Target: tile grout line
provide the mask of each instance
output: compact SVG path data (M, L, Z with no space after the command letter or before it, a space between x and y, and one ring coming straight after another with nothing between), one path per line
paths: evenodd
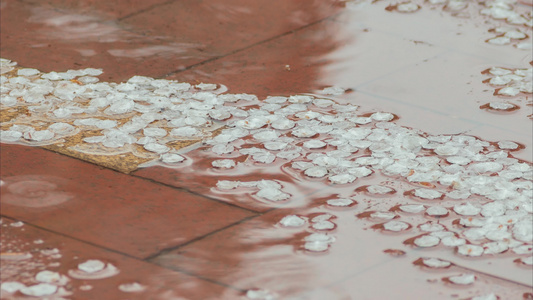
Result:
M263 215L264 214L257 214L255 215L249 216L221 228L215 230L203 235L190 240L184 243L174 246L169 247L161 250L159 252L143 258L143 260L153 263L152 260L162 255L166 254L170 252L186 246L218 233L237 225L241 224L250 220Z
M246 292L246 290L221 282L215 280L198 274L178 267L170 266L166 266L156 263L150 262L150 264L172 271L182 273L189 276L198 278L206 281L215 284L228 288L238 291L242 293Z
M483 274L483 275L501 280L519 285L526 287L531 288L533 287L533 285L529 285L509 279L492 274L482 271L477 270L472 268L463 266L455 263L451 263L454 265L460 268L471 271L477 273Z
M142 261L142 259L126 253L104 246L88 241L66 234L50 229L41 226L33 223L30 221L25 221L21 219L9 216L4 214L0 214L0 217L12 220L22 221L26 225L51 233L64 237L93 246L97 248L125 256L126 257L137 260Z
M140 10L135 12L130 13L130 14L116 19L116 21L120 21L119 22L132 17L149 11L153 9L158 7L163 6L176 2L176 0L170 0L162 3L158 3L146 8Z
M65 154L49 149L38 147L40 149L80 161L84 163L88 163L100 168L121 174L122 175L132 177L141 180L151 182L155 184L164 186L172 189L186 192L193 195L201 197L207 200L226 205L231 207L240 209L256 214L260 213L262 212L248 208L239 206L235 204L229 202L223 201L209 197L200 193L189 190L185 188L181 187L174 186L166 183L157 181L153 179L144 177L130 173L124 173L115 169L100 165L96 163L92 162ZM139 170L137 169L131 172ZM27 145L21 145L24 146L29 146ZM28 147L33 147L32 145Z
M256 214L261 214L262 212L248 208L239 206L230 202L224 201L219 200L202 194L198 192L192 191L182 187L179 187L152 179L133 174L126 174L128 175L135 178L150 182L177 190L185 191L193 195L198 196L199 196L208 200L212 201L229 206L233 208L237 208Z
M208 59L185 67L168 73L159 78L165 78L194 68L229 56L242 52L249 49L269 42L300 31L307 28L320 23L327 20L337 16L342 12L339 12L316 21L310 23L298 28L290 30L286 32L266 39L244 47L239 49L234 50L222 55L214 57Z
M105 246L99 245L89 241L84 240L59 232L31 223L32 222L23 221L24 225L27 225L46 232L58 235L62 237L66 238L92 246L102 250L108 251L137 261L147 263L153 265L158 266L165 269L175 271L181 273L207 281L225 287L234 289L243 292L244 290L230 285L189 272L188 271L169 267L149 261L148 258L140 258ZM234 225L237 225L255 216L251 216L217 230L216 230L201 237L204 237L228 228ZM20 221L20 219L12 217L2 214L0 214L0 218L5 218L14 221ZM194 241L201 239L202 238L196 238L183 244L189 244ZM150 257L154 255L148 256Z

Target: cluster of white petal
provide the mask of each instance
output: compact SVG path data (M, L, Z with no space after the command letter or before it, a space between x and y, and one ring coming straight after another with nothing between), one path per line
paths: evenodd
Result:
M452 212L465 218L460 222L465 230L452 233L432 225L412 226L431 233L414 240L419 247L431 247L441 243L451 247L461 247L457 253L471 255L479 252L473 245L464 243L482 243L481 253L494 254L529 244L533 241L532 218L533 169L531 164L512 158L509 152L518 149L518 144L511 141L490 143L468 135L430 135L418 130L399 126L393 122L397 116L387 112L360 113L358 105L338 104L333 100L311 95L272 96L260 101L253 95L224 93L223 89L211 84L191 85L187 83L136 76L122 84L99 82L97 77L102 71L95 69L73 70L60 73L53 72L44 74L34 69L19 69L1 76L3 107L26 107L29 112L9 121L10 128L1 132L2 142L23 142L30 145L58 142L62 137L88 130L99 130L102 134L85 138L84 144L97 144L107 149L125 149L132 144L140 145L156 159L172 166L186 160L168 144L179 139L203 139L206 146L219 159L212 162L213 168L228 169L236 167L236 155L245 156L258 166L282 162L304 180L312 180L331 185L349 185L375 173L403 179L410 184L427 184L411 191L412 197L429 205L403 205L399 210L413 214L424 212L431 217L446 216ZM252 188L256 190L255 197L271 201L285 201L291 198L278 181L263 180L254 182L219 181L217 187L221 190ZM372 185L366 188L370 194L385 196L396 191L388 186ZM411 227L398 220L385 224L386 230L401 231ZM329 219L310 225L316 230L332 228ZM444 207L435 202L454 199L458 203L452 207ZM349 200L331 201L330 206L350 206ZM2 71L11 68L12 63L2 60ZM221 127L220 133L212 138L209 131ZM490 69L496 76L504 69ZM322 249L325 243L311 243ZM45 128L32 127L44 122Z

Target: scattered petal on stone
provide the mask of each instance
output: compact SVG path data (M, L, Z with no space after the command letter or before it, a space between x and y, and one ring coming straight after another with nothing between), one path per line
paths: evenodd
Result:
M326 95L331 95L336 96L344 94L347 91L343 88L339 87L327 87L322 90L322 93Z
M502 242L488 242L490 243L485 243L483 246L484 250L484 254L496 254L501 253L507 251L509 247L508 246L506 243Z
M333 222L325 220L321 220L323 221L314 222L311 226L313 229L320 230L330 230L335 228L335 224Z
M14 293L20 290L21 289L26 287L25 285L19 282L15 281L4 281L6 282L2 282L0 286L0 289L8 293Z
M501 102L490 102L489 105L490 108L497 110L509 110L515 108L515 105L509 103Z
M68 278L67 277L56 272L53 272L48 270L44 270L36 274L35 279L39 282L47 283L57 285L64 285L68 282Z
M52 295L52 294L56 293L57 289L58 289L57 286L51 284L45 283L41 283L39 284L27 287L21 287L19 291L23 294L29 296L39 297Z
M466 244L457 247L457 252L462 255L475 257L480 256L482 255L484 251L483 247L475 245L470 244Z
M281 201L286 200L290 198L290 194L285 193L278 189L274 188L263 188L265 189L260 189L258 193L256 195L259 197L272 201Z
M460 246L466 244L466 240L455 236L446 236L448 237L444 237L441 239L441 243L445 246L449 247L453 247Z
M303 218L296 215L290 215L286 216L280 220L280 224L286 227L298 227L303 226L306 222Z
M53 124L48 127L49 128L47 129L56 134L63 135L69 134L75 131L75 127L67 123L58 122Z
M276 151L282 150L286 148L289 144L285 142L273 141L268 142L264 143L264 145L267 150Z
M25 224L21 221L16 221L18 222L14 222L9 225L12 227L21 227Z
M421 198L426 199L437 199L442 197L442 194L439 192L435 190L427 189L415 189L414 195Z
M396 8L399 12L410 13L417 11L421 8L420 6L414 3L410 2L405 2L407 3L402 3L397 6Z
M409 224L405 223L406 222L392 220L383 224L383 227L385 230L398 232L401 231L405 230L409 228Z
M20 69L17 71L17 75L22 76L33 76L39 74L40 72L39 70L31 68L22 68L24 69Z
M118 289L123 292L131 293L140 292L144 291L146 288L147 287L136 282L132 282L134 283L126 283L119 285Z
M311 140L304 142L303 147L304 147L308 149L316 149L325 147L327 145L325 142L318 140Z
M473 284L476 279L475 275L471 274L463 274L461 275L448 277L449 281L456 284L464 285Z
M431 216L444 216L448 214L448 210L445 208L441 206L431 206L433 207L429 207L426 211L427 214Z
M326 202L329 206L340 207L345 207L350 206L355 203L354 202L353 200L345 198L341 198L337 199L331 199Z
M391 121L393 118L394 120L394 115L390 113L382 112L375 112L377 113L373 113L370 117L374 120L379 121Z
M46 130L42 130L40 131L27 132L23 134L24 138L31 141L38 141L36 142L51 140L55 135L52 131Z
M367 187L367 191L370 193L375 194L386 194L394 192L394 189L391 188L386 186L378 185L370 185Z
M469 202L467 202L463 204L458 204L453 207L453 209L457 214L467 216L473 216L478 214L481 212L481 208L477 207L473 205Z
M520 146L514 142L510 141L501 141L499 142L498 143L498 147L501 149L510 150L514 150L518 148Z
M169 164L179 163L184 161L185 159L184 157L176 153L164 153L166 154L162 154L160 158L162 162Z
M328 172L327 168L319 166L315 166L309 168L304 171L304 174L310 177L318 178L323 177L328 174Z
M273 293L265 289L251 289L246 292L246 296L248 299L261 300L276 300L277 296Z
M337 175L333 175L328 178L330 182L337 184L343 184L350 183L356 180L358 178L350 174L339 174Z
M292 134L297 137L304 138L312 137L312 136L316 135L316 131L308 127L299 127L293 130L292 129Z
M217 168L221 168L228 169L235 167L235 161L230 159L222 159L220 160L216 160L212 162L212 166Z
M89 273L94 273L103 270L105 267L106 266L104 262L97 260L89 260L82 263L81 262L78 266L78 269L84 272Z
M425 210L425 208L423 205L419 205L413 204L411 205L403 205L399 207L400 209L401 210L408 213L419 213Z
M427 232L433 232L442 231L446 228L440 224L430 223L425 223L421 225L420 226L420 230Z
M170 151L170 148L164 145L157 143L148 143L143 146L144 148L145 149L151 152L153 152L161 154Z
M448 261L447 261L435 258L427 258L422 260L423 264L428 267L433 268L446 268L450 266L452 264Z
M424 235L414 240L414 244L419 247L433 247L439 244L440 240L439 238L429 235Z
M314 233L310 235L305 237L304 240L306 243L304 244L304 248L309 251L314 252L321 252L325 251L330 247L328 246L334 242L335 242L335 238L332 236L322 233Z

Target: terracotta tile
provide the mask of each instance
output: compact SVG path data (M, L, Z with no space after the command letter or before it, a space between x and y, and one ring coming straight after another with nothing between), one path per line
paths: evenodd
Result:
M95 9L86 10L89 4L65 5L55 1L39 5L18 1L7 1L2 5L1 36L3 57L16 61L21 65L39 69L46 72L91 67L105 69L101 79L113 81L124 81L134 75L158 77L253 44L294 30L333 14L339 6L335 1L325 3L317 1L311 4L307 1L288 2L280 1L274 6L271 1L251 2L236 1L232 3L218 2L177 1L164 5L157 6L142 13L118 22L115 17L122 15L122 7L126 6L133 10L137 2L115 6L103 1L90 4Z
M405 292L414 299L440 299L443 292L447 296L454 293L454 288L434 287L428 279L440 281L442 277L472 272L482 280L471 288L463 288L462 296L480 292L489 292L493 282L505 283L498 292L514 293L517 286L522 292L530 276L531 269L517 267L510 257L492 257L480 259L465 258L453 253L453 249L445 248L426 249L414 248L406 245L402 242L420 233L415 228L401 233L384 233L372 228L374 222L358 219L356 215L368 208L363 201L351 208L335 209L326 206L319 201L310 208L279 209L153 258L152 262L171 269L181 270L243 289L267 289L283 298L314 299L351 299L357 296L360 288L362 299L388 299L393 290L398 294ZM424 273L411 263L421 257L434 257L444 259L468 268L468 272L454 269L439 275ZM304 249L304 238L314 232L325 232L336 239L325 252L312 253ZM337 226L333 230L320 231L310 228L311 219L325 213L332 215L331 221ZM306 224L296 228L285 228L278 223L282 218L291 214L295 214L308 219ZM486 279L479 274L495 274L504 279ZM386 285L390 290L379 291ZM388 254L391 250L400 256Z
M157 33L149 37L136 32L139 28L118 23L113 17L76 10L56 10L53 6L45 4L37 6L15 1L7 1L2 3L1 36L1 47L2 57L18 62L22 66L36 68L45 72L92 67L104 69L104 74L100 76L101 80L118 82L126 80L135 75L158 77L173 71L212 58L213 54L200 51L195 43L181 43L173 38Z
M13 227L14 220L3 217L1 228L1 255L2 269L1 278L2 282L17 281L29 286L39 283L35 278L36 274L44 270L55 272L68 277L68 281L63 287L66 294L62 295L69 299L213 299L236 299L241 292L230 288L179 272L172 271L149 263L100 248L48 231L36 228L29 224L24 224L20 227ZM88 260L98 260L107 264L111 264L118 269L119 273L106 278L96 279L80 279L71 275L72 270L76 270L78 265ZM125 292L119 289L119 285L138 283L145 289L138 292ZM6 291L2 290L2 298L10 299L18 298L24 295L19 292L12 294L13 298ZM22 259L27 254L31 254L30 258ZM59 297L59 292L54 295Z
M231 93L246 93L257 94L260 98L270 95L291 95L297 93L311 92L316 89L325 87L322 79L324 67L333 62L326 56L346 41L336 39L335 34L339 29L339 23L324 21L295 32L222 58L167 77L169 79L184 81L196 80L206 82L214 82L226 85Z
M27 0L23 2L39 5L47 4L58 10L65 11L75 11L81 14L87 14L92 15L97 14L104 15L115 18L122 18L133 14L140 13L169 1L167 0L152 0L148 1L136 0L130 0L114 2L98 0L72 1L62 0L49 0L45 1L33 0Z
M2 213L8 216L31 222L43 227L105 247L121 251L137 257L147 257L163 249L183 243L229 225L254 214L247 211L183 191L167 187L160 184L122 174L38 148L2 144L1 178L6 183L2 188Z
M267 289L283 298L298 297L316 287L334 283L347 277L354 273L370 269L394 259L380 252L394 244L393 239L376 239L373 232L347 225L354 222L353 214L358 209L336 210L326 210L322 208L308 209L278 209L246 222L154 258L150 261L168 268L183 270L207 278L229 284L242 289ZM293 214L309 217L315 216L320 212L327 212L334 215L337 228L329 233L337 239L325 253L308 253L303 248L303 238L313 232L307 225L294 229L284 228L277 223L286 215Z
M306 1L260 0L256 1L236 0L226 0L204 1L187 0L183 1L176 1L156 7L144 13L126 19L122 23L142 29L143 33L149 35L161 35L174 37L177 42L198 45L202 51L222 55L289 32L325 18L334 14L343 6L341 2L333 0L323 1Z

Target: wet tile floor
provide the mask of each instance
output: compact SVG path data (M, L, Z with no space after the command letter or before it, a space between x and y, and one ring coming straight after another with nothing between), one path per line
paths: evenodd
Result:
M532 60L532 3L527 0L478 2L451 0L409 1L175 1L61 1L5 0L0 4L2 73L1 128L1 275L0 298L10 299L533 299L533 193Z

